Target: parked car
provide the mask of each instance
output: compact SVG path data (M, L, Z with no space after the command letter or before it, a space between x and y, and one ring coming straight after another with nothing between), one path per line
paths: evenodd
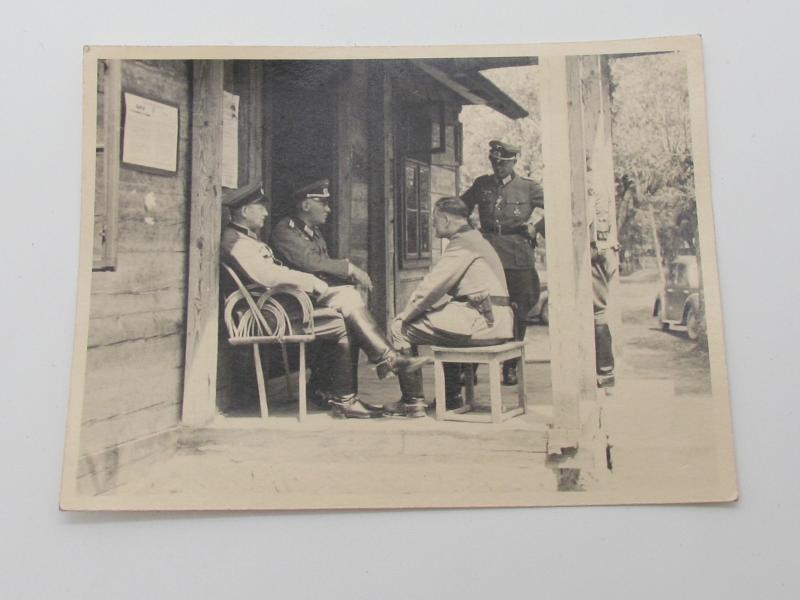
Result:
M653 310L653 316L657 317L663 330L672 330L685 331L689 339L695 340L699 337L702 326L701 320L699 268L697 257L693 255L677 256L669 266L664 286L659 292L656 298Z

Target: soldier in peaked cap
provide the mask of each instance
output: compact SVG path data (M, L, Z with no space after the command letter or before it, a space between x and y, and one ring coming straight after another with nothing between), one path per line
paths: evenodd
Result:
M322 279L312 274L289 268L276 259L271 248L258 237L268 214L263 189L258 184L244 188L224 202L231 212L231 221L223 231L221 243L221 258L226 261L249 281L269 288L279 285L291 285L309 294L315 306L338 309L334 311L318 311L315 315L317 338L329 348L325 354L329 367L329 378L325 381L333 416L363 418L383 416L383 409L363 403L355 393L350 375L350 343L345 320L345 311L340 308L348 304L348 297L355 306L354 296L360 298L355 289L329 285ZM389 371L398 372L420 368L425 362L404 360L390 347L380 358L384 375Z
M333 285L343 285L352 284L368 290L372 290L372 283L368 274L345 258L335 259L330 257L326 241L319 229L327 220L332 210L331 206L330 183L328 179L320 179L293 192L294 211L292 215L283 218L273 227L270 243L285 263L299 270L313 274Z
M514 170L520 148L507 142L493 140L489 142L489 158L493 173L478 177L470 188L461 196L469 211L478 206L481 231L500 257L511 301L516 304L515 338L521 340L524 336L526 315L538 300L540 291L539 277L536 271L534 250L537 233L544 233L543 209L544 205L542 188L532 179L517 175ZM516 385L516 359L503 364L503 384Z
M328 292L318 300L327 307L336 309L342 315L356 347L364 350L371 362L377 364L379 377L385 376L389 370L396 372L410 372L418 369L427 362L427 358L419 358L396 352L378 326L355 285L371 290L372 283L367 273L346 259L335 259L330 256L325 239L319 229L327 220L331 212L330 180L321 179L302 186L293 193L294 210L292 215L285 217L277 223L273 229L270 241L279 257L292 269L312 275L328 284ZM357 389L357 360L353 360L351 369L346 370L352 373L353 389Z

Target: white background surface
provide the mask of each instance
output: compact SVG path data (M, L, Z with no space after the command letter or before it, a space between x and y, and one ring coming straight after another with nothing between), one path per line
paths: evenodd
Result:
M362 2L174 2L143 0L133 3L12 3L3 12L0 124L3 213L0 258L2 289L2 399L0 417L0 596L4 598L573 598L798 598L800 593L797 389L800 287L797 230L800 214L797 186L798 96L797 6L793 3L739 1L706 6L696 1L646 2L598 1L393 2L388 6ZM704 35L713 193L741 496L739 505L281 514L87 515L58 513L57 503L68 388L77 263L82 44L376 45L506 43L608 39L699 33Z

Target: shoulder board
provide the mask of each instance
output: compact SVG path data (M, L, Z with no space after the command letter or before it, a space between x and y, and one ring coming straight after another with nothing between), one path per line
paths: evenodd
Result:
M525 176L520 176L521 179L527 181L534 182L535 184L535 180L533 178Z

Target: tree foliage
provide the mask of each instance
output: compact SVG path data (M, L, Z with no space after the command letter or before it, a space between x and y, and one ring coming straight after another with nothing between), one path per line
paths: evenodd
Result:
M634 258L654 253L654 242L649 213L651 207L656 221L659 239L665 259L681 252L692 252L697 246L697 230L688 92L685 59L679 52L647 56L614 58L610 62L610 85L612 97L612 140L615 170L618 234L626 256ZM464 128L463 165L461 169L461 189L466 189L478 175L490 172L488 160L488 140L501 139L518 145L523 149L517 165L517 172L541 182L543 165L541 143L541 111L538 93L540 74L539 67L530 66L488 70L483 73L530 113L525 119L512 120L485 106L464 106L461 118Z
M529 116L518 120L513 120L486 106L467 106L463 108L461 119L464 129L463 165L461 169L461 187L464 191L476 177L491 171L488 159L489 140L498 139L521 146L522 151L517 163L517 172L541 182L542 166L541 139L541 113L537 91L538 87L538 69L532 66L488 70L482 73L529 112Z
M632 257L653 252L653 234L646 211L653 210L662 251L666 260L679 253L695 251L697 241L697 227L687 81L685 59L678 53L620 58L611 61L612 104L612 138L617 189L617 214L620 243Z

